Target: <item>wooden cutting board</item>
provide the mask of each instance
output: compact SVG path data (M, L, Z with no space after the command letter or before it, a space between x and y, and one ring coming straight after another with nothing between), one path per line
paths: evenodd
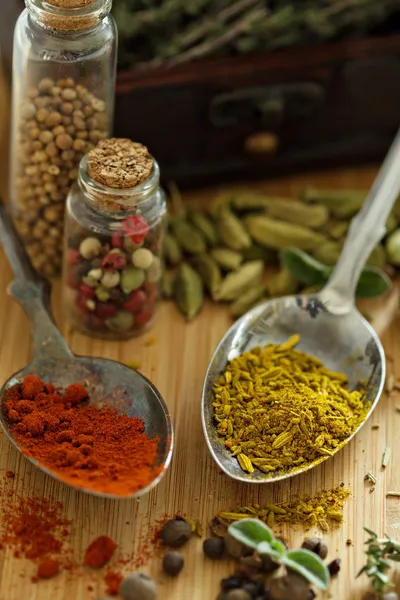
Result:
M62 320L60 306L60 287L58 283L54 289L53 305L57 320L75 353L102 356L125 362L139 361L143 373L152 380L162 393L171 411L176 433L175 451L171 467L160 485L140 501L106 501L73 491L41 473L11 447L4 434L0 434L0 477L10 470L17 474L11 485L19 494L51 496L62 502L74 528L71 540L76 560L81 560L85 546L99 534L110 535L119 545L120 551L140 554L141 541L158 518L180 512L202 522L206 532L208 520L220 509L229 509L246 504L276 502L293 499L296 495L333 487L342 482L351 489L352 495L345 508L345 521L341 527L326 537L330 549L329 558L342 557L342 569L325 598L360 600L367 581L354 578L363 561L364 524L380 533L386 532L400 538L400 498L386 497L388 491L400 491L400 412L394 411L400 400L398 392L383 396L371 419L351 443L333 458L309 472L274 485L257 486L238 484L220 473L209 454L203 436L200 419L200 398L203 379L213 349L230 324L226 309L208 304L200 316L187 324L170 303L162 304L154 330L142 338L123 343L109 343L93 340L74 332L68 332ZM0 600L87 600L104 596L103 574L83 570L71 575L62 574L51 581L32 584L30 579L35 570L31 563L14 557L12 550L0 550ZM167 580L160 572L160 554L156 550L145 568L160 584L160 598L167 600L213 600L217 596L220 578L233 572L227 562L213 563L203 558L200 539L193 539L184 550L186 567L177 580ZM30 336L28 323L21 309L5 292L12 276L4 255L0 251L0 384L29 360ZM316 173L254 185L273 194L295 196L300 185L311 182L317 186L368 188L374 177L375 168L366 167L352 170ZM373 317L382 333L391 371L400 378L400 320L393 321L399 301L394 293L383 301ZM363 476L369 469L378 476L375 491L371 494ZM304 533L286 528L285 533L293 546L301 544ZM392 458L386 470L380 469L382 454L386 446L391 446ZM191 200L203 200L216 190L190 194ZM4 164L7 152L4 143L0 156L0 164ZM0 497L0 519L4 517L4 499ZM150 335L156 340L151 346L147 342Z

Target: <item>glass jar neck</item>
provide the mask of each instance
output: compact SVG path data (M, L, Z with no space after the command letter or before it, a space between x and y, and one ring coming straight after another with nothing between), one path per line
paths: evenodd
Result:
M158 163L153 159L153 166L150 175L143 183L132 188L122 189L111 188L98 183L90 177L88 170L88 156L85 154L80 163L78 177L78 184L82 192L86 203L96 212L114 219L117 218L125 218L128 214L133 214L139 210L143 212L149 208L159 187L159 183L160 175Z
M44 0L25 0L25 4L30 16L36 24L55 31L65 33L85 30L95 28L108 15L112 7L112 0L97 0L81 8L67 8L56 6Z

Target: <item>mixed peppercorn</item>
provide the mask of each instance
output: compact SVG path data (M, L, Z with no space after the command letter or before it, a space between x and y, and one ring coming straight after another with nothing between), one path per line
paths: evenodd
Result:
M65 300L67 312L73 325L88 333L110 338L129 336L144 329L152 320L159 295L159 284L162 269L160 256L161 234L159 225L151 230L145 218L140 215L130 215L122 222L120 230L101 235L89 234L80 228L70 234L67 241L66 270L66 285L70 292Z

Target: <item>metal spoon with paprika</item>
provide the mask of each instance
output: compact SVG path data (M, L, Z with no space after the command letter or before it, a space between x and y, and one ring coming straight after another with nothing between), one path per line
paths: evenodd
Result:
M44 380L64 389L71 383L85 382L87 388L92 390L90 394L90 403L110 406L131 417L138 417L144 421L146 434L150 437L159 437L158 451L155 465L157 474L149 486L138 491L131 497L140 497L158 484L170 464L173 448L173 427L168 409L161 395L152 383L141 374L125 365L112 360L96 357L77 356L72 353L53 320L50 305L50 284L36 273L31 266L4 205L0 202L0 241L12 267L15 278L7 290L20 304L30 320L33 339L33 348L32 359L28 365L10 377L0 390L1 409L0 414L0 422L6 434L17 449L22 451L14 439L3 406L6 390L22 381L24 377L32 373ZM32 458L28 457L31 462L56 479L62 481L55 473L43 466ZM120 496L83 489L88 493L104 497L119 498Z

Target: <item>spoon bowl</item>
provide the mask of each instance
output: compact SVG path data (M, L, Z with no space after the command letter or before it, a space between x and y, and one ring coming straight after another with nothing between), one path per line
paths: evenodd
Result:
M385 377L385 361L384 350L378 337L374 330L355 308L348 313L340 316L330 313L323 303L319 294L310 296L291 296L272 300L254 308L234 323L220 342L211 360L206 374L202 395L202 421L205 438L209 449L218 466L228 475L243 482L262 483L271 483L308 470L330 457L325 455L311 464L297 468L290 472L275 471L267 474L256 469L253 473L244 472L236 459L225 447L218 437L213 415L212 400L213 396L212 389L215 382L225 370L227 362L257 346L264 346L269 343L280 344L294 334L300 334L300 342L296 347L301 351L319 358L327 368L344 373L348 376L348 386L352 391L360 381L365 383L366 394L365 401L370 405L365 421L377 405L383 388ZM339 451L356 433L362 427L363 422L347 440L336 448L335 452Z
M365 401L369 407L364 423L378 404L385 380L385 355L377 334L355 307L355 293L360 274L373 250L386 232L386 222L400 190L400 130L394 140L376 179L359 213L352 219L341 255L327 284L318 294L307 296L291 296L271 300L251 310L234 324L219 344L211 360L205 379L202 395L202 425L207 444L214 459L224 472L237 480L255 483L274 482L308 470L330 457L323 456L310 464L290 470L265 474L257 469L251 474L243 471L236 458L231 455L218 437L216 425L213 418L212 395L213 386L225 369L229 361L256 346L265 346L269 343L280 344L293 334L300 334L299 349L321 360L327 368L347 374L349 390L353 390L361 382L366 391ZM355 435L361 425L336 448L335 453Z
M168 409L161 395L153 384L145 377L130 367L109 359L94 357L79 357L72 353L52 319L50 307L50 285L33 271L4 207L0 202L0 239L14 272L15 278L8 291L22 306L30 320L33 340L32 360L27 366L10 377L0 390L0 423L8 437L19 452L23 451L16 442L13 436L11 425L4 411L5 392L11 387L22 382L27 375L34 374L43 380L63 389L73 383L84 383L88 390L91 404L110 407L127 416L143 419L146 434L151 438L158 437L159 441L155 465L155 473L154 478L149 485L128 496L120 496L71 485L56 473L31 457L26 457L36 466L49 475L65 484L93 495L110 498L136 498L148 492L159 483L170 463L173 450L173 428Z

